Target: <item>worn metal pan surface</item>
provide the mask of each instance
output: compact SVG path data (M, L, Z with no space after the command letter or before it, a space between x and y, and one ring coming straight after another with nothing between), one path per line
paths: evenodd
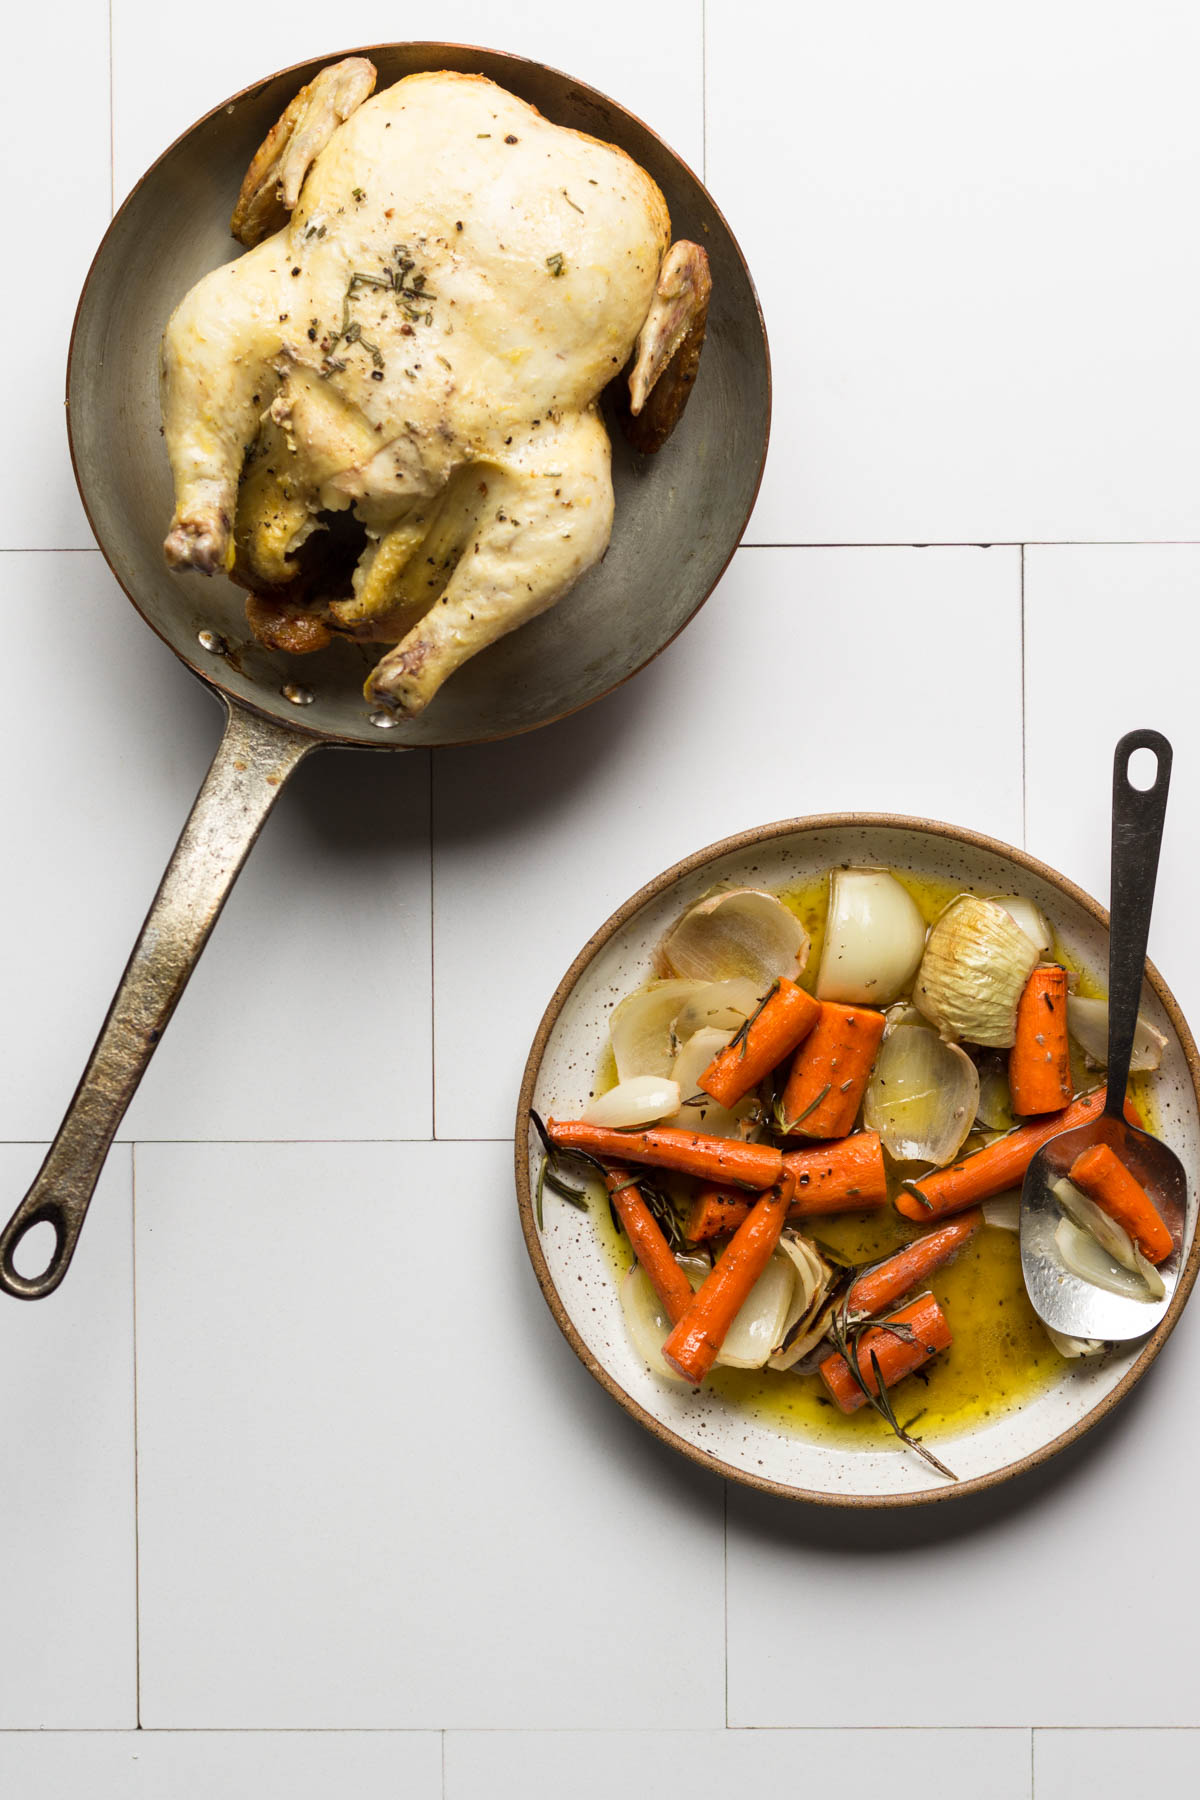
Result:
M343 51L285 70L215 108L180 138L145 175L114 219L95 258L79 304L68 367L68 427L78 486L96 537L117 579L148 624L225 703L227 726L55 1143L28 1195L0 1236L0 1287L19 1298L39 1298L54 1290L66 1271L107 1149L238 872L284 782L308 752L323 744L394 749L491 741L555 721L601 697L640 669L675 637L707 598L740 539L761 478L769 424L769 365L762 317L746 264L725 222L699 181L651 130L612 101L572 78L519 57L463 46L417 43L366 47L384 87L415 71L446 69L487 75L558 122L619 144L655 178L669 203L674 233L705 245L714 277L706 346L688 411L670 443L655 457L639 457L614 433L615 526L609 554L555 608L483 652L454 676L422 717L398 724L371 709L360 691L372 652L344 642L297 662L247 642L242 592L225 580L168 572L160 548L173 503L159 428L156 349L173 306L203 273L241 252L228 234L229 211L251 155L300 86ZM13 1254L25 1234L44 1220L54 1228L54 1250L40 1274L17 1273Z

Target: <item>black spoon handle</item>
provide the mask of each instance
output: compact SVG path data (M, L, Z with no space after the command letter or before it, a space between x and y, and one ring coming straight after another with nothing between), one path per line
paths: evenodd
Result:
M1113 778L1108 1019L1108 1080L1106 1112L1118 1119L1122 1116L1142 983L1172 762L1172 747L1163 735L1152 730L1135 730L1122 737L1115 748ZM1142 790L1130 783L1128 769L1132 753L1142 747L1153 751L1158 765L1153 785Z

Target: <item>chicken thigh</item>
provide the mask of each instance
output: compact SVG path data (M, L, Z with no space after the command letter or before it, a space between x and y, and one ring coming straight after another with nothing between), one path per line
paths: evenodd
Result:
M163 424L177 501L164 551L172 567L228 572L251 592L247 614L259 640L284 651L319 649L335 632L392 645L367 680L367 698L415 716L464 660L555 602L605 551L613 521L610 447L599 409L600 392L633 358L629 411L639 415L660 376L661 413L642 448L656 448L674 424L694 377L709 290L707 259L698 245L671 244L668 210L656 183L620 149L548 122L533 108L481 76L414 74L371 98L375 70L363 57L325 69L290 105L251 165L233 221L248 253L203 278L180 303L163 336ZM357 529L352 574L345 557Z

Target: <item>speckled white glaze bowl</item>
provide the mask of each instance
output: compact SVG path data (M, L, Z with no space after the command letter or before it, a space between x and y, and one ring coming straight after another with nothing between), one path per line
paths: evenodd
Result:
M1048 914L1069 953L1098 975L1107 967L1107 915L1097 902L1049 867L997 841L941 824L890 815L823 816L782 822L717 843L669 869L625 903L587 944L557 988L534 1040L521 1090L516 1132L516 1178L522 1226L541 1289L568 1342L609 1393L660 1439L717 1473L779 1495L828 1504L863 1506L910 1505L962 1496L1022 1472L1072 1442L1123 1398L1149 1367L1180 1315L1200 1267L1195 1170L1200 1166L1200 1069L1192 1036L1168 988L1149 964L1142 1006L1169 1041L1161 1069L1153 1078L1157 1128L1190 1170L1185 1263L1171 1307L1154 1334L1099 1361L1068 1364L1056 1385L983 1427L937 1438L934 1446L960 1478L950 1484L911 1452L825 1443L762 1422L721 1396L671 1386L652 1375L627 1336L611 1264L596 1232L576 1209L556 1203L546 1205L544 1231L535 1222L531 1193L540 1149L528 1118L531 1106L542 1115L575 1116L587 1101L616 1002L651 976L653 951L670 921L719 881L784 891L809 883L835 864L882 865L982 891L1026 893Z

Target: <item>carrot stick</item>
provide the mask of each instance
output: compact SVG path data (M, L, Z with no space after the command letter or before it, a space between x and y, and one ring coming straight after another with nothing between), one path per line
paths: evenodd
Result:
M872 1132L861 1132L843 1140L784 1154L784 1168L796 1178L795 1196L789 1209L789 1220L802 1219L833 1213L881 1208L888 1200L887 1180L879 1135ZM750 1203L743 1191L714 1185L703 1190L692 1205L685 1224L685 1234L693 1243L734 1230L748 1214Z
M872 1361L873 1350L885 1385L888 1389L923 1365L935 1353L950 1346L952 1337L946 1317L931 1294L925 1294L892 1316L891 1320L863 1333L857 1344L856 1360L862 1380L871 1393L878 1395L879 1387ZM838 1352L823 1360L818 1371L832 1398L844 1413L853 1413L866 1403L866 1398L846 1359ZM912 1336L890 1332L889 1325L906 1324Z
M697 1086L727 1108L734 1106L787 1057L813 1028L821 1014L820 1003L790 980L781 977L759 1012L731 1044L721 1050L699 1078Z
M1105 1106L1105 1092L1102 1088L1053 1115L1047 1115L1021 1127L953 1165L909 1184L896 1198L896 1208L904 1217L922 1222L959 1211L1020 1184L1035 1153L1055 1136L1098 1117ZM1139 1122L1131 1102L1127 1100L1125 1110L1132 1123Z
M761 1196L741 1225L665 1341L662 1350L664 1360L684 1378L698 1385L710 1371L730 1328L777 1245L794 1189L793 1177L785 1174L781 1181Z
M1128 1233L1144 1256L1153 1264L1160 1263L1171 1254L1174 1246L1171 1234L1146 1191L1108 1144L1098 1143L1083 1152L1069 1169L1069 1180Z
M689 1281L672 1254L667 1240L627 1169L611 1166L607 1168L606 1179L613 1206L632 1246L671 1322L675 1322L690 1303L692 1291Z
M823 1001L820 1017L796 1053L783 1095L782 1110L790 1130L812 1138L843 1138L851 1132L870 1077L871 1068L887 1022L881 1012Z
M982 1211L973 1210L956 1216L947 1224L925 1234L876 1267L864 1273L851 1286L847 1300L847 1310L852 1313L870 1315L881 1311L922 1283L938 1268L951 1258L983 1223Z
M782 1152L765 1145L709 1136L669 1127L654 1127L633 1131L617 1130L575 1121L547 1121L547 1132L552 1142L564 1149L579 1149L595 1158L662 1166L703 1179L740 1184L752 1189L767 1189L780 1180L782 1169Z
M1025 986L1018 1006L1015 1041L1009 1055L1009 1083L1014 1111L1023 1117L1059 1111L1071 1103L1072 1087L1067 1027L1067 972L1059 966L1035 967Z

